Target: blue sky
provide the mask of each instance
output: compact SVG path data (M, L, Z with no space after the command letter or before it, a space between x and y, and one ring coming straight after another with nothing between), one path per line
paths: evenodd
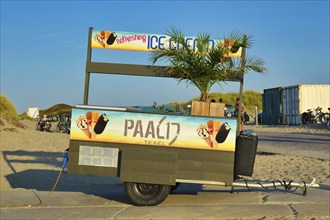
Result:
M330 84L329 73L329 1L5 1L1 0L1 93L10 99L20 113L25 112L29 106L44 109L58 103L74 105L83 103L83 96L88 32L88 28L143 33L163 34L172 26L181 29L187 36L196 36L200 33L206 32L216 39L235 31L239 31L253 36L254 46L246 52L264 60L269 71L264 76L250 71L245 77L244 90L254 90L262 93L264 89L301 84ZM98 74L92 74L90 88L89 104L113 106L134 105L151 105L153 101L164 104L174 101L187 101L199 95L198 89L192 86L188 87L183 83L178 85L176 79L168 79ZM137 64L149 64L150 54L142 52L105 50L93 49L93 61L102 62ZM227 92L238 91L239 83L229 83L222 86L214 86L210 92Z

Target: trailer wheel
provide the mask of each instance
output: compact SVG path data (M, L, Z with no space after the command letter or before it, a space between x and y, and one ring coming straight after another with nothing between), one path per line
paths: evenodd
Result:
M152 184L138 183L126 182L124 183L126 194L127 192L128 196L132 202L136 205L141 206L152 206L157 205L164 201L170 192L171 186L167 185Z

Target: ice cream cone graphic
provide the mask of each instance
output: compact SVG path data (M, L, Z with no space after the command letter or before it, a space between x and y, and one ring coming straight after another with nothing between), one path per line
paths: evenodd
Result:
M106 38L106 31L102 31L104 30L100 31L100 32L95 34L94 36L94 40L100 44L103 48L106 46L104 42Z
M99 118L99 113L97 112L92 112L92 118L91 129L92 133L91 131L92 136L91 134L92 139L95 139L96 137L96 133L94 132L94 128Z
M88 124L87 125L87 120L85 115L80 115L76 121L76 124L79 129L89 138L91 138L91 135Z
M198 135L206 142L209 147L213 148L213 143L211 139L211 137L209 133L208 126L207 124L203 124L199 126L197 130Z
M87 128L83 129L80 130L89 138L91 138L91 134L89 129Z
M208 145L209 146L212 148L213 148L213 142L210 136L206 137L208 138L203 138L203 139Z
M94 40L100 44L104 49L105 45L100 35L99 34L95 34L97 35L94 35Z

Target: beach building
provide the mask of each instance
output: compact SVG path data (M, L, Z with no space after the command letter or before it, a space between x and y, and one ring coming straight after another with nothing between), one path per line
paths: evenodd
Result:
M37 107L31 107L29 108L28 108L27 112L27 116L28 116L35 119L39 117L39 108Z

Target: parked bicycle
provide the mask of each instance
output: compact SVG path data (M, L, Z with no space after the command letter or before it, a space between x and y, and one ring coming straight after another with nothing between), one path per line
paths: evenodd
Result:
M36 130L39 131L52 132L52 127L51 123L47 120L40 120L42 121L38 121L36 125Z
M313 124L322 122L323 123L327 123L322 121L322 119L325 113L322 112L322 109L319 105L317 108L313 110L311 109L307 109L307 111L303 113L302 114L302 123L305 124Z
M327 113L323 113L321 120L322 124L325 124L326 125L330 119L330 108L328 108L328 112Z
M70 134L71 122L70 118L68 117L64 117L66 118L60 118L60 120L58 124L57 125L56 131L60 133Z
M329 131L330 129L330 114L328 113L326 113L322 118L322 123L324 123ZM328 112L330 112L330 108L328 108Z

